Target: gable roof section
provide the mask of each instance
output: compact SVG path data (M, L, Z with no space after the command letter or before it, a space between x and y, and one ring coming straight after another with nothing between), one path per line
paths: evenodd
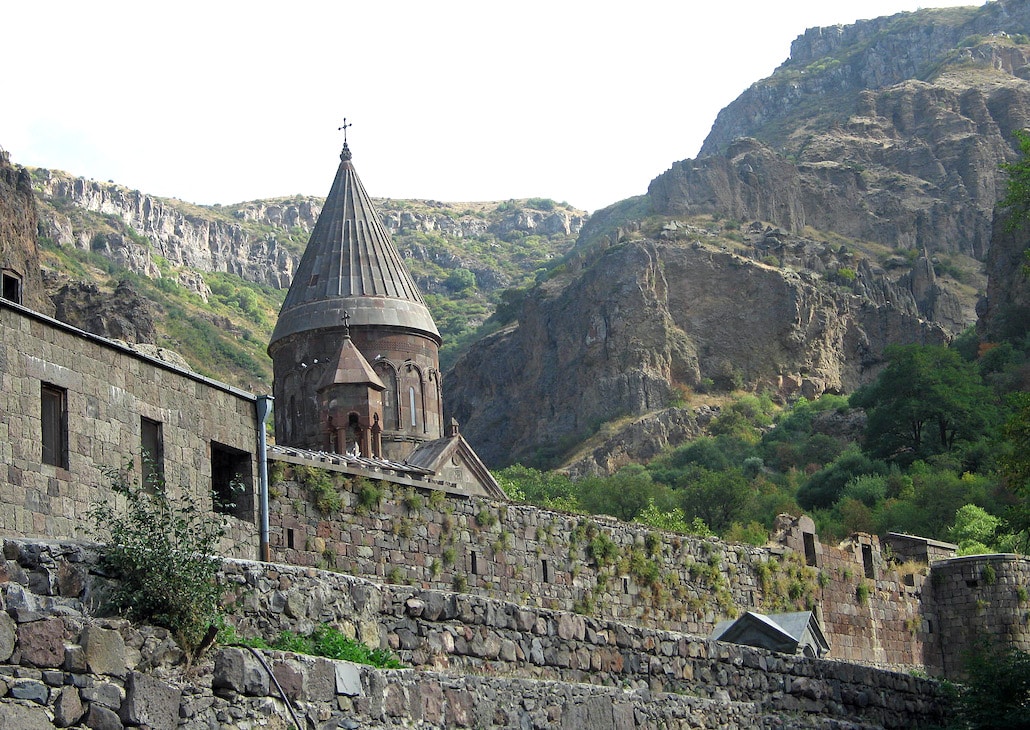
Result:
M813 613L809 611L767 615L749 611L736 619L724 621L717 624L710 637L716 640L756 647L787 654L797 654L799 650L807 655L821 657L828 653L829 646Z
M440 477L441 472L452 458L458 457L465 465L482 490L482 495L497 499L507 500L507 496L489 470L460 433L423 443L405 459L405 464L424 469Z
M380 216L357 175L349 148L345 143L336 177L310 238L282 308L270 343L299 332L340 328L344 312L350 316L350 326L391 326L416 331L440 343L440 335L425 302L381 220Z

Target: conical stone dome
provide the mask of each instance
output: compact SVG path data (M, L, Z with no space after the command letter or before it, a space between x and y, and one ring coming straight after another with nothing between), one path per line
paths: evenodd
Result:
M302 258L282 308L270 342L270 349L281 339L300 332L340 328L344 312L350 315L350 327L386 326L418 331L440 343L439 332L422 297L391 240L375 207L356 173L349 148L345 143L336 177Z

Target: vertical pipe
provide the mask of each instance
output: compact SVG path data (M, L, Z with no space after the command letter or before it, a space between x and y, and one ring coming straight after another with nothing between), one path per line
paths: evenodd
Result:
M256 412L258 424L258 432L257 437L258 443L260 519L259 546L259 559L265 562L270 562L269 530L269 492L267 458L267 420L272 408L273 397L269 395L257 396L256 403Z

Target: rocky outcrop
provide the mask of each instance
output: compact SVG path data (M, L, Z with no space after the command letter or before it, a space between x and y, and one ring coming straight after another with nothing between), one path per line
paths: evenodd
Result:
M980 336L987 342L1010 341L1022 341L1030 330L1030 253L1030 227L1024 225L1011 230L1006 224L1006 218L1003 213L998 219L994 228L995 232L986 264L988 279L986 295L978 305L979 320L977 324Z
M102 292L97 285L88 282L67 281L59 286L53 298L56 306L55 318L78 328L111 339L120 340L130 344L155 343L154 305L139 293L132 285L124 281L119 284L113 293Z
M1007 0L972 8L929 10L860 22L849 26L811 29L793 43L791 57L768 78L753 85L720 113L697 159L681 161L653 181L649 189L657 214L717 213L742 220L762 219L796 233L808 226L899 248L960 253L984 260L990 240L993 211L1003 178L998 165L1016 158L1014 130L1030 125L1030 48L1024 35L1030 30L1030 2Z
M915 306L886 299L881 291L857 293L854 288L832 284L815 273L776 268L702 243L639 241L614 246L578 273L540 285L526 300L516 325L492 335L458 361L449 375L445 395L447 413L461 421L465 435L492 467L524 459L555 457L596 431L601 424L626 416L637 416L669 406L678 396L680 386L770 388L786 396L848 391L871 378L879 365L888 343L945 343L945 329L918 316Z
M49 205L41 226L43 235L60 245L96 251L137 273L154 278L161 276L155 256L160 256L171 265L202 271L222 271L277 288L287 288L298 257L281 245L274 230L261 237L250 235L228 214L222 214L215 208L189 213L186 204L160 199L115 184L70 177L47 170L37 170L34 175L37 191ZM304 221L304 203L287 205L243 207L248 213L240 213L241 220L261 209L270 227L277 220L281 231L289 222ZM114 229L98 230L96 225L76 225L80 210L107 216Z
M586 453L561 469L574 479L586 476L605 476L613 474L627 464L651 460L660 454L665 447L682 443L701 436L704 428L718 411L708 406L695 410L684 408L670 408L647 414L616 429L614 434L606 436L595 443L596 438L588 442Z
M29 175L24 168L13 166L7 152L0 147L0 266L5 276L10 277L12 288L16 288L22 304L45 314L52 315L55 307L47 295L43 284L36 235L38 216ZM14 295L13 291L3 296Z

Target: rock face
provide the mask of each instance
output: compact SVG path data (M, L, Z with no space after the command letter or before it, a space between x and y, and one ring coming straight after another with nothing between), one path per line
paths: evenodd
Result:
M218 215L213 208L189 214L186 205L163 200L115 184L71 177L45 170L36 170L35 177L37 190L48 205L41 226L41 233L60 245L94 251L137 273L154 278L161 277L156 254L172 265L202 271L221 271L235 274L244 279L279 288L287 287L298 258L280 244L274 231L259 239L250 235L227 213ZM236 213L239 219L263 217L269 227L279 226L280 230L296 227L309 231L312 224L310 201L301 201L290 205L251 204ZM111 216L118 230L99 231L93 226L76 225L78 210ZM189 286L190 280L179 282Z
M888 343L944 343L948 336L942 327L919 318L914 306L895 305L876 292L863 294L827 283L814 273L775 268L703 244L642 240L613 247L577 274L542 285L525 303L517 325L495 334L460 359L449 376L445 392L447 412L463 424L463 432L488 464L495 466L528 458L554 455L592 434L602 422L666 408L677 398L679 386L698 387L708 380L726 388L741 384L808 396L850 390L871 377Z
M7 275L21 278L20 292L23 305L49 315L53 314L54 306L45 292L40 267L38 248L36 242L37 210L28 172L22 168L13 166L6 151L0 149L0 266Z
M1017 156L1013 131L1030 125L1030 48L1021 34L1030 32L1030 2L1012 0L971 8L920 11L838 27L811 29L793 43L790 58L771 77L753 85L720 113L697 159L678 162L651 183L649 191L656 212L669 215L717 212L741 220L762 219L796 233L806 226L902 248L961 253L984 260L990 241L993 210L1003 178L998 165Z
M1026 258L1030 245L1030 230L1025 226L1012 231L1006 227L1004 218L999 218L994 228L995 232L986 264L988 277L986 297L978 304L978 331L986 341L1021 340L1030 328L1030 258Z
M130 344L155 343L156 335L152 304L127 282L122 281L111 295L101 291L97 286L87 282L69 281L60 285L53 298L56 306L56 318L80 329L112 339L122 340Z

